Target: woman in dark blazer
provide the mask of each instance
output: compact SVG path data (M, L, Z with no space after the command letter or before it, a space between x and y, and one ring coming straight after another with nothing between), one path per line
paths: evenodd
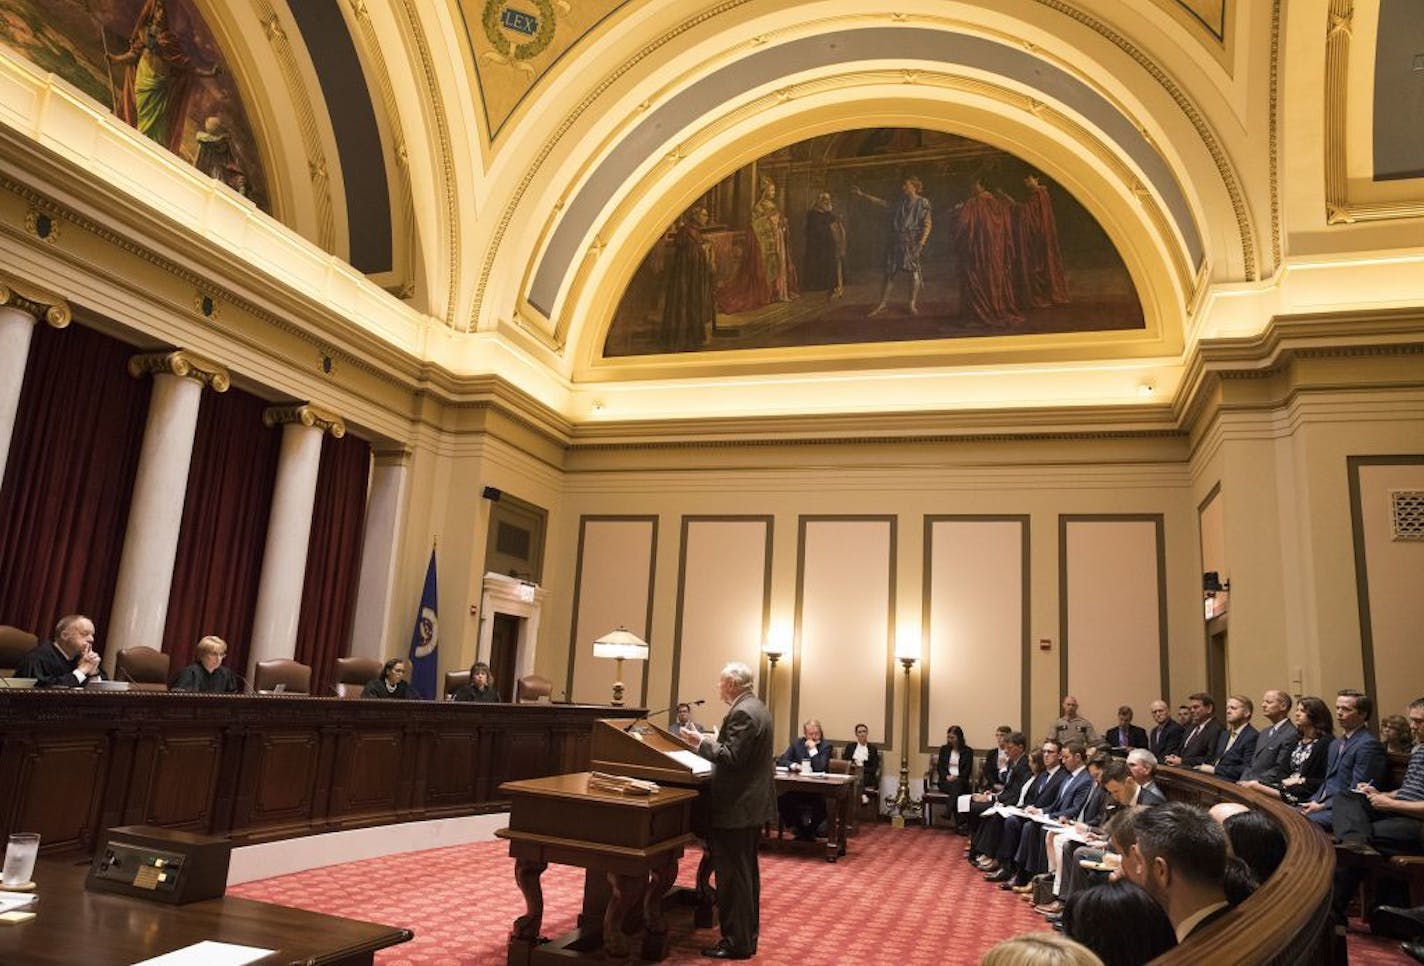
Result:
M880 770L880 754L878 749L868 741L868 726L864 723L855 725L856 740L845 745L841 755L842 759L860 765L861 771L861 803L866 804L873 798L879 798Z
M961 726L951 724L946 733L946 743L940 747L936 760L936 782L938 789L949 797L948 809L951 825L957 832L958 826L957 798L971 791L971 786L974 758L974 751L967 745Z
M1277 754L1274 773L1286 775L1283 779L1268 784L1253 780L1244 783L1244 787L1253 788L1294 805L1309 799L1324 781L1328 767L1329 748L1335 740L1333 736L1334 719L1328 706L1319 697L1305 696L1299 700L1291 713L1299 735L1297 742L1283 744Z

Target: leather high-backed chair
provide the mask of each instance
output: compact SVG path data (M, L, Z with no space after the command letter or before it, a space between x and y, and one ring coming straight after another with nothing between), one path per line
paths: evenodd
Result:
M273 692L278 684L283 684L285 693L309 694L310 690L311 668L296 661L285 659L274 659L258 662L253 675L254 690L258 692Z
M0 673L9 676L18 665L21 659L38 644L38 639L36 635L10 625L0 625Z
M338 657L335 662L336 696L343 698L360 698L366 684L373 679L380 677L384 663L376 659L363 657Z
M444 676L443 694L445 700L450 700L458 689L469 683L471 678L470 671L468 669L459 671L447 671Z
M147 646L138 645L119 650L115 657L115 680L129 683L134 689L156 691L167 690L172 656Z
M534 674L530 674L518 679L516 686L516 703L539 703L541 699L549 699L552 693L552 682L547 678Z

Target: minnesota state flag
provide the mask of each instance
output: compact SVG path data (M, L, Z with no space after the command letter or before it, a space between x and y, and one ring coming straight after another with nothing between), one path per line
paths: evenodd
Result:
M437 699L436 679L438 660L438 638L436 552L432 549L421 599L419 611L414 628L409 650L410 675L409 686L420 699Z

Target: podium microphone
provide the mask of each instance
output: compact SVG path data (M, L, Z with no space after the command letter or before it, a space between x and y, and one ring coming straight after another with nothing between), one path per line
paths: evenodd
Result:
M705 699L696 699L696 700L685 702L679 702L674 705L651 713L643 717L634 719L629 725L624 728L625 732L631 732L632 728L640 721L650 721L655 717L668 711L673 710L683 704L693 707L700 706L706 704Z

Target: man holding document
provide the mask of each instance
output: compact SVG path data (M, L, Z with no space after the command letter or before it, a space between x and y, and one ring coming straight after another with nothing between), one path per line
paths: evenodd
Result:
M716 896L722 940L701 953L706 957L721 959L750 959L756 952L759 929L759 874L756 849L762 825L775 817L775 802L772 719L766 706L752 693L752 672L744 663L732 662L723 667L719 677L719 695L730 706L714 741L693 727L679 726L678 736L700 756L714 764L709 792L710 827L708 845L716 878Z

